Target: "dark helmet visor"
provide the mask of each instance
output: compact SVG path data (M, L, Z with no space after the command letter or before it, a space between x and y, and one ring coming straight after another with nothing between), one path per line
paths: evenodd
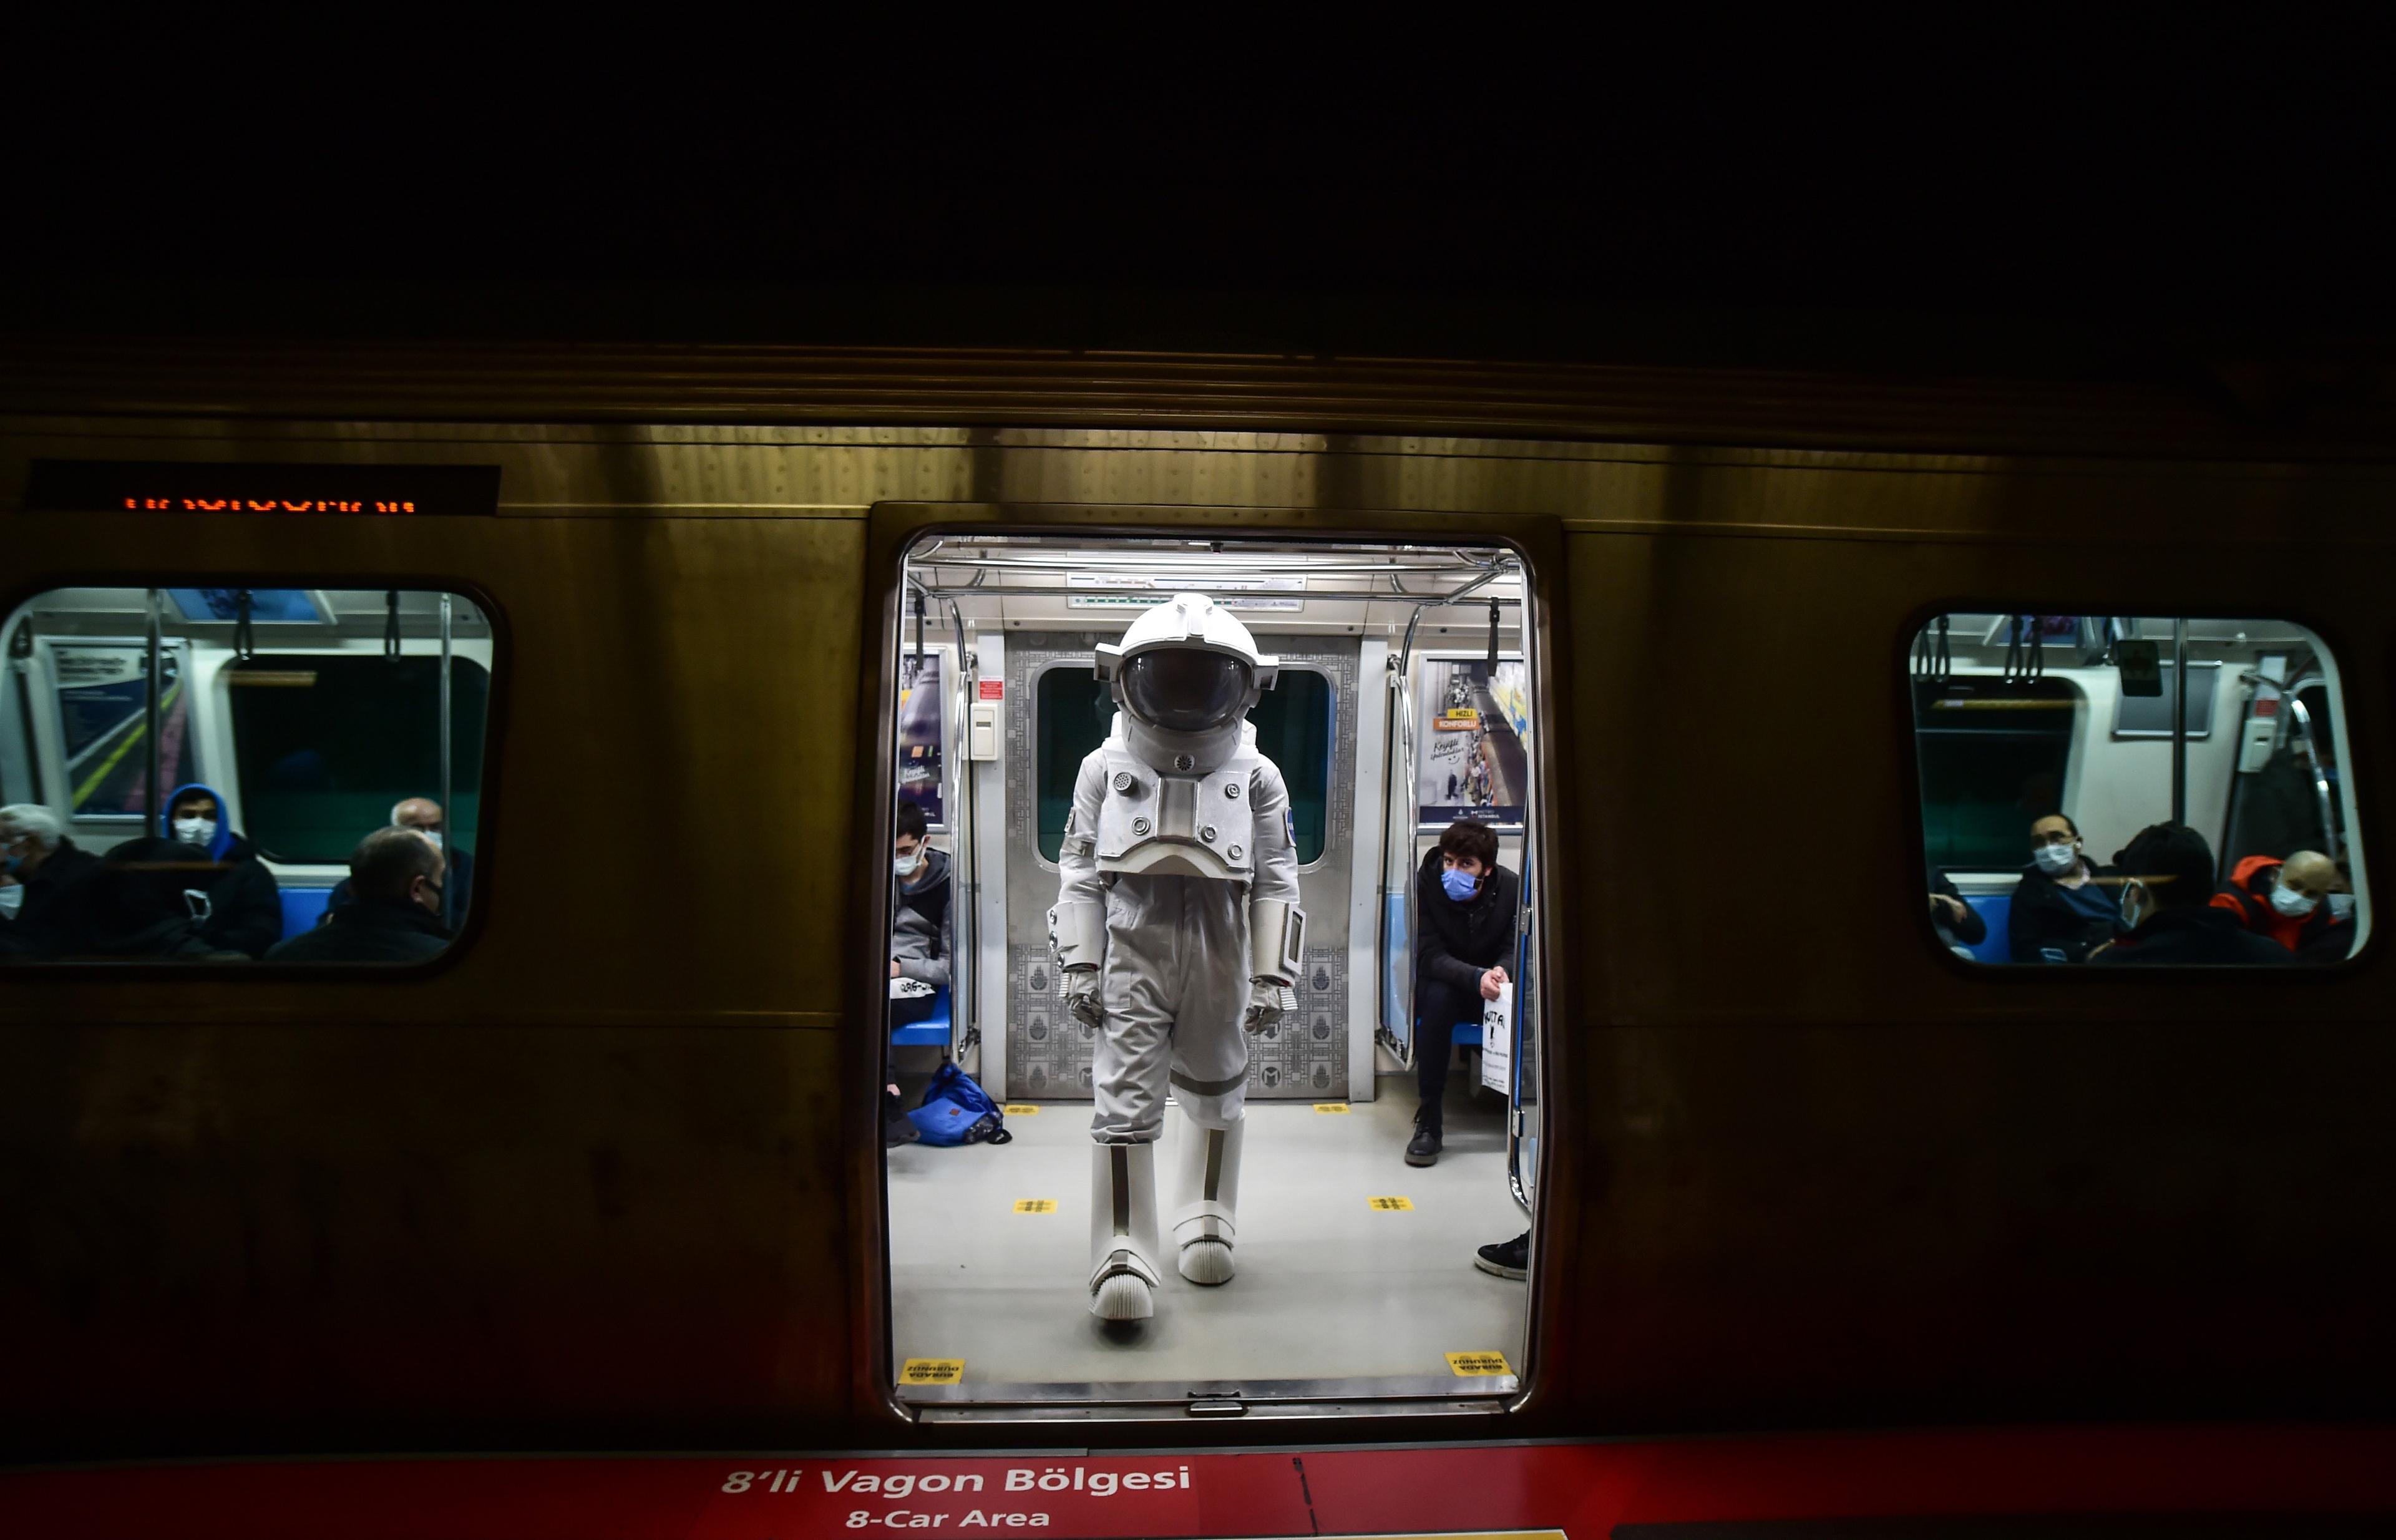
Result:
M1160 647L1138 654L1123 670L1124 700L1132 714L1154 726L1168 731L1201 732L1219 727L1239 716L1250 688L1254 671L1245 660L1228 655L1185 647Z

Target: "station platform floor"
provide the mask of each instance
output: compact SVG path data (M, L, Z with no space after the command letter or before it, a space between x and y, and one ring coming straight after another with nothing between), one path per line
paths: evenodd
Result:
M1411 1077L1385 1077L1376 1101L1328 1113L1304 1102L1250 1103L1238 1222L1237 1277L1218 1288L1188 1283L1165 1259L1156 1317L1138 1328L1111 1327L1088 1314L1089 1103L1045 1102L1035 1115L1007 1117L1012 1144L943 1148L907 1144L888 1150L895 1359L963 1359L963 1386L1142 1382L1448 1377L1447 1353L1501 1353L1520 1372L1528 1286L1475 1269L1475 1247L1513 1238L1529 1227L1507 1188L1502 1110L1467 1104L1461 1069L1452 1077L1443 1156L1436 1167L1410 1168L1403 1160L1416 1102ZM1169 1236L1171 1141L1181 1123L1173 1110L1157 1161L1160 1211ZM1021 1200L1049 1200L1050 1212L1017 1212ZM1395 1197L1410 1208L1377 1207L1371 1200Z

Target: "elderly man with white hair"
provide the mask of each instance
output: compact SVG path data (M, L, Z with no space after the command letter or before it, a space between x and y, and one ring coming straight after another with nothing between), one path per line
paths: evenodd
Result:
M64 893L100 862L98 856L76 846L65 834L60 818L46 805L25 803L0 807L0 863L22 895L14 915L0 933L0 954L22 959L55 956L66 949Z

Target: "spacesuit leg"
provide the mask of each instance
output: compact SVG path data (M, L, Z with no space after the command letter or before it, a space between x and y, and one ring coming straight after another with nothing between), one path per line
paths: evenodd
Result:
M1153 1260L1158 1254L1153 1158L1154 1143L1094 1144L1091 1186L1091 1247L1093 1265L1088 1282L1091 1312L1108 1321L1142 1320L1153 1315L1153 1292L1162 1283Z
M1189 933L1194 939L1174 1029L1171 1082L1183 1117L1178 1129L1173 1220L1178 1271L1193 1282L1212 1285L1229 1281L1233 1277L1237 1195L1244 1139L1249 1039L1242 1025L1249 996L1244 897L1237 884L1205 882L1204 895L1191 894L1194 912Z
M1142 1320L1153 1315L1153 1291L1161 1284L1154 1169L1155 1143L1161 1134L1171 1052L1172 1014L1168 993L1173 978L1178 895L1158 890L1174 879L1124 877L1108 895L1108 943L1100 992L1105 1019L1093 1050L1093 1136L1090 1309L1104 1320Z

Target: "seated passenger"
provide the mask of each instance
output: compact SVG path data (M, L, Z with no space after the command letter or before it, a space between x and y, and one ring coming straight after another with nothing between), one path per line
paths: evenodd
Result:
M1435 1165L1443 1145L1444 1091L1456 1023L1482 1020L1484 1002L1497 999L1514 956L1520 878L1497 864L1498 843L1495 829L1480 822L1459 819L1442 833L1438 846L1426 855L1418 874L1417 909L1418 918L1414 1000L1419 1097L1415 1134L1404 1152L1408 1165Z
M200 918L201 935L213 949L260 958L283 936L283 917L277 883L247 841L232 830L223 814L224 801L210 788L198 782L179 787L169 799L161 831L172 839L205 850L217 870L206 883L193 884L206 895L205 912Z
M2119 900L2111 886L2095 880L2113 873L2085 859L2079 832L2071 818L2060 813L2035 819L2030 835L2034 861L2025 869L2011 900L2008 920L2010 956L2015 963L2075 963L2084 962L2092 949L2112 938L2121 928Z
M446 838L446 816L440 803L416 796L393 804L390 827L414 830L426 835L442 853L446 863L443 888L450 911L446 919L451 924L461 924L471 897L473 861L468 850L451 846ZM339 882L328 896L325 913L319 917L318 924L326 923L332 912L353 901L353 892L350 878Z
M1987 927L1984 918L1965 900L1950 880L1934 867L1928 870L1929 906L1935 929L1942 944L1967 959L1974 959L1971 948L1986 940Z
M2181 825L2163 822L2141 831L2115 858L2123 877L2123 919L2132 926L2124 936L2095 950L2087 960L2093 965L2289 965L2290 951L2269 938L2248 933L2239 916L2211 904L2216 871L2210 846L2201 834Z
M57 955L67 939L64 896L71 885L100 865L100 857L76 846L64 833L60 818L48 808L39 804L15 804L0 809L0 858L22 893L14 917L0 924L0 956L32 960Z
M451 935L440 920L445 866L443 854L423 832L393 826L369 833L349 858L352 899L317 927L280 942L266 954L269 962L307 963L416 962L440 953Z
M2351 903L2331 903L2347 884L2337 866L2323 853L2296 851L2283 861L2268 856L2251 856L2239 861L2228 883L2213 895L2211 903L2238 916L2247 931L2272 939L2306 963L2340 962L2350 952L2355 934Z
M898 808L893 866L898 883L890 950L890 978L911 978L938 989L949 987L952 980L950 857L927 844L928 822L920 805L903 801ZM924 1019L931 1011L929 996L901 1014L902 1002L893 1000L894 1023Z
M207 886L224 878L224 868L194 845L166 839L135 838L114 847L65 894L64 934L58 955L70 960L153 961L244 960L246 954L224 949L206 938L202 916L207 910Z

